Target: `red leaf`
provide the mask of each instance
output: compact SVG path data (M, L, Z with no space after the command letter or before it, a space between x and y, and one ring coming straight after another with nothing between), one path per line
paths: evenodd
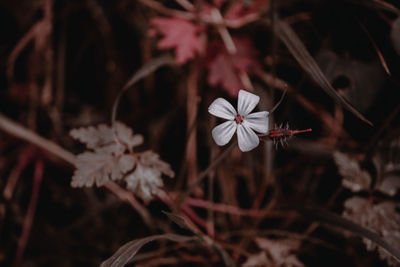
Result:
M260 67L257 61L257 53L255 51L249 38L233 38L238 52L234 55L230 55L220 41L215 41L209 44L207 51L207 66L209 70L208 77L208 83L213 86L219 85L233 97L237 97L238 91L243 88L243 85L239 78L239 71L245 71L250 73L254 73Z
M151 20L151 24L164 36L158 43L158 49L166 49L175 48L175 55L177 63L181 65L185 63L189 60L194 58L196 53L202 53L204 50L204 42L198 34L202 31L202 28L186 20L178 18L155 18Z

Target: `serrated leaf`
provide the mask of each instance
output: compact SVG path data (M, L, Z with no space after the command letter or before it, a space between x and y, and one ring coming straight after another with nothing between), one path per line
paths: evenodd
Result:
M109 151L102 149L101 151L91 152L85 152L77 156L76 163L76 169L72 178L71 185L73 187L82 187L84 186L89 187L95 184L98 186L102 186L109 180L118 180L122 178L125 173L133 168L135 164L135 160L133 156L129 155L116 155Z
M153 168L166 175L172 178L176 175L169 164L161 160L158 154L150 150L149 150L142 153L141 154L139 159L142 165L152 168Z
M366 190L369 189L371 182L371 178L368 172L361 169L359 164L356 160L352 159L345 154L336 150L333 154L334 160L338 168L339 174L343 177L342 181L342 185L347 188L354 192L358 192L362 190Z
M125 154L117 158L114 158L113 163L114 164L111 173L111 179L113 180L117 180L121 179L123 174L127 173L130 170L135 166L135 159L134 157L130 155Z
M307 72L314 81L316 83L337 103L341 105L344 108L351 112L360 119L370 125L374 125L368 120L358 111L337 93L325 76L314 59L310 54L306 48L303 43L294 31L289 24L281 20L276 20L276 33L281 40L286 46L290 52L305 72Z
M85 144L87 148L91 149L95 149L96 148L104 145L110 143L110 136L111 132L108 126L104 124L101 124L96 127L92 126L79 128L78 129L74 129L70 131L70 136L76 140L80 141L80 142Z
M102 186L109 180L117 180L122 179L124 175L134 167L136 159L131 154L124 154L125 151L129 150L138 145L142 144L144 138L140 135L134 135L132 129L120 122L116 122L113 128L105 124L101 124L96 127L92 126L71 130L70 135L75 139L85 144L88 149L93 151L87 151L77 156L76 164L76 169L72 178L71 187L89 187L93 185Z
M128 127L124 124L120 122L116 122L113 129L109 126L105 124L101 124L96 127L92 126L75 129L71 130L70 133L71 137L85 144L87 148L93 150L119 142L126 146L129 149L133 147L137 146L143 143L143 136L139 135L133 135L132 129Z
M108 259L101 263L100 267L122 267L131 262L134 257L141 248L146 244L153 241L160 240L168 240L176 242L180 242L184 243L193 241L197 241L199 239L196 237L192 237L174 234L164 234L162 235L158 235L150 236L145 238L133 240L127 243L122 246Z
M147 202L151 200L156 193L159 188L163 186L163 181L161 177L161 172L156 169L147 167L139 163L138 163L134 172L126 176L125 180L127 184L127 188L129 189L142 199Z
M115 130L115 134L118 140L119 141L131 148L138 146L142 144L144 140L143 136L139 134L133 134L133 130L131 128L120 122L116 122L114 127L116 128Z

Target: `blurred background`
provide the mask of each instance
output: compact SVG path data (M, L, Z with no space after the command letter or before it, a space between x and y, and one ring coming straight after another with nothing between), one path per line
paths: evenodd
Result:
M97 266L128 241L157 234L170 233L193 235L193 231L181 229L161 211L183 214L203 236L215 241L221 250L206 244L164 241L147 244L129 264L140 266L217 266L234 264L248 266L399 266L394 256L400 249L400 216L398 212L400 180L400 3L387 0L350 0L328 1L296 0L207 0L117 0L113 1L93 0L0 0L0 266ZM165 178L162 189L173 199L187 199L181 203L169 202L159 196L148 202L134 195L138 206L147 211L151 225L120 194L128 193L121 182L118 192L104 187L71 188L70 183L75 168L48 144L56 144L75 155L86 149L69 135L71 129L112 123L113 107L117 119L144 137L144 142L135 151L154 150L176 174L174 179ZM270 110L270 128L282 134L279 138L266 138L251 152L243 153L235 146L218 147L211 138L211 129L221 122L206 111L215 98L224 97L236 107L238 91L243 88L260 96L259 110ZM38 147L32 132L50 142ZM312 132L295 135L289 131L312 128ZM365 239L364 228L374 232L373 240ZM377 239L385 241L384 249L376 244ZM231 261L221 256L223 250ZM208 167L218 159L218 164Z

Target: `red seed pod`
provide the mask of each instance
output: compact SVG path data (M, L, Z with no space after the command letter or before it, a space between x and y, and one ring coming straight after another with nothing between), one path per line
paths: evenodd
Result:
M281 124L281 126L275 126L275 128L271 129L268 133L263 135L259 135L260 139L268 138L272 140L276 146L280 143L283 147L285 145L287 140L291 137L297 134L302 133L310 132L313 130L310 128L303 130L294 130L290 129L288 124L286 124L283 128Z

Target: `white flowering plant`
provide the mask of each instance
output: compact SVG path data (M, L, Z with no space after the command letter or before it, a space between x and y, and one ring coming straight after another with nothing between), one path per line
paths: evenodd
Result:
M220 98L214 100L208 109L209 113L217 117L229 120L215 127L212 131L212 136L217 145L222 146L227 144L231 139L236 131L237 134L238 145L241 151L246 152L253 149L259 145L259 138L254 131L263 134L267 134L269 127L269 120L268 118L269 112L263 111L251 113L260 101L260 97L245 90L240 90L238 94L238 99L237 112L234 108L227 100Z
M357 1L191 0L128 0L110 1L2 0L0 6L2 37L0 41L0 227L0 266L161 266L274 266L278 267L325 266L364 266L381 265L400 266L400 107L399 102L400 82L400 1L387 0ZM361 238L334 238L325 225L354 234ZM145 244L156 241L160 243L140 251Z

